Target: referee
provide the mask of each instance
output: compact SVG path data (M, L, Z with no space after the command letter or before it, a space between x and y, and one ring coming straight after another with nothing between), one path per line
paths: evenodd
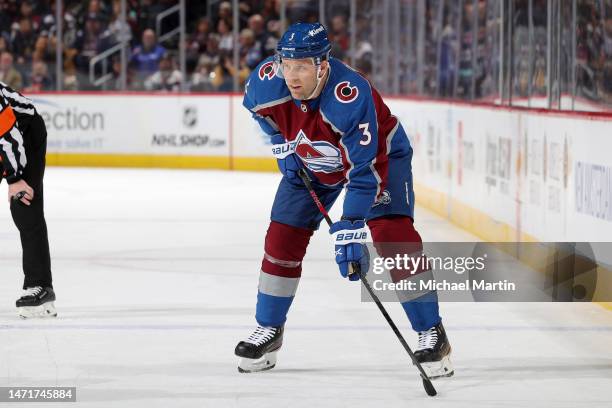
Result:
M20 233L23 255L23 269L25 277L22 296L16 302L18 313L21 318L40 317L55 317L57 314L54 307L55 295L53 290L47 229L43 207L43 182L47 137L44 121L30 100L0 81L0 183L3 178L8 182L8 196L12 218Z

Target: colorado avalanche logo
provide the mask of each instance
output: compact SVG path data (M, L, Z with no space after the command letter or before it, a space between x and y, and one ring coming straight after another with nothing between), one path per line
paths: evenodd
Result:
M349 103L354 101L358 96L358 88L355 86L351 86L349 81L344 81L337 84L335 88L335 96L340 102L345 103Z
M308 169L314 172L333 173L343 170L342 158L340 150L327 141L310 141L302 130L300 130L295 141L295 153L300 157L302 161Z
M390 203L391 203L391 196L388 190L384 190L380 196L377 199L372 207L375 207L379 205L386 205Z
M271 80L275 75L274 62L270 61L262 65L259 70L258 75L260 79L260 80L264 80L266 78Z

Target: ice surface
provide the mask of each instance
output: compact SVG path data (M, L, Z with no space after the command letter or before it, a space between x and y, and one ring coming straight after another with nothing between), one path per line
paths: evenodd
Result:
M247 375L237 373L233 347L254 328L254 306L259 267L270 208L279 176L275 174L204 171L49 168L46 177L46 205L59 319L26 322L18 319L13 307L22 282L19 239L7 208L5 183L0 186L0 386L77 386L78 403L65 406L102 407L394 407L415 406L448 407L612 407L612 313L595 304L536 304L442 303L441 310L453 348L456 376L435 382L439 395L434 399L427 397L407 356L373 304L360 302L359 284L341 280L332 259L329 236L324 230L315 235L304 262L303 278L286 327L285 343L274 371ZM468 241L476 239L423 209L417 207L416 224L425 241ZM413 346L417 340L398 304L386 305ZM339 205L331 215L337 219Z

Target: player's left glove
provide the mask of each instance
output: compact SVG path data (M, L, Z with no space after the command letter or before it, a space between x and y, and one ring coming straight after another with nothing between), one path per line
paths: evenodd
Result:
M340 270L341 275L346 278L347 277L352 281L360 280L358 274L351 271L350 264L355 263L360 265L362 274L365 275L369 266L369 253L366 244L369 235L364 220L343 220L333 223L329 231L333 236L335 247L335 258Z
M302 167L299 159L294 152L292 142L286 142L283 136L279 134L277 134L271 137L271 141L273 145L272 152L276 159L281 173L287 177L290 180L295 182L300 180L298 172Z

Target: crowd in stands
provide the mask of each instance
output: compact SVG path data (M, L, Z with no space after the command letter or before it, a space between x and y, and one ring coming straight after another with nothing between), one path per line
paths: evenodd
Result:
M577 12L578 19L576 36L577 44L577 84L578 92L583 96L589 99L604 101L612 107L612 1L606 0L603 5L600 1L592 0L580 2Z
M424 93L436 96L470 99L494 98L499 96L500 54L500 3L495 0L477 0L479 1L446 2L442 14L438 13L438 2L426 2L425 75ZM553 3L558 7L559 35L552 37L553 66L550 72L558 77L554 91L568 95L573 91L572 72L572 57L574 36L576 43L576 95L612 107L612 2L603 0L578 0L576 14L576 33L572 28L572 2ZM513 0L513 14L510 23L512 27L512 58L505 61L512 64L511 87L513 98L546 97L547 91L549 31L548 4L547 0ZM403 92L414 92L414 88L405 88ZM529 15L529 2L532 8Z
M120 48L118 44L127 42L127 88L131 90L174 91L182 90L203 91L233 91L233 77L237 75L242 86L251 71L265 58L274 54L277 41L281 35L280 0L240 0L239 5L239 37L234 38L232 1L187 1L186 78L179 68L179 35L172 36L162 43L158 41L156 18L160 13L177 3L172 0L127 0L126 20L121 20L121 0L64 0L61 43L62 61L61 89L66 90L117 90L122 88ZM25 92L56 89L56 46L58 41L55 2L51 0L0 0L0 80ZM349 43L347 10L339 10L337 15L330 16L330 35L335 42L333 55L347 60ZM318 2L307 0L287 0L288 21L315 21L318 17ZM161 27L162 35L178 26L178 15L174 14L163 20ZM90 63L93 57L107 51L111 54L105 62L101 60L93 66L93 79L90 72ZM239 63L236 68L234 60L234 48L238 48ZM104 76L108 79L101 84L96 80Z
M160 42L157 36L178 27L179 15L173 14L163 20L160 33L156 32L158 14L177 4L177 0L127 0L126 20L121 19L121 0L64 0L61 43L62 61L61 88L65 90L120 90L123 86L120 76L122 66L118 44L127 43L127 89L157 91L233 91L235 75L241 86L260 61L273 54L281 33L280 0L239 0L238 38L234 37L232 2L225 0L187 0L186 63L185 78L179 67L179 36L175 35ZM426 2L425 93L433 95L480 99L498 91L499 38L493 35L500 30L495 0L464 1L461 11L454 2L446 2L441 27L434 27L438 18L435 2ZM27 92L56 89L57 26L54 0L0 0L0 81ZM612 102L612 10L605 0L579 0L577 32L577 90L585 97ZM523 95L530 80L532 94L546 94L546 0L533 0L534 51L528 67L526 0L515 0L514 35L515 56L513 69L515 94ZM370 79L372 72L372 30L385 28L372 27L372 14L377 1L358 0L356 47L353 55L356 68ZM333 44L332 55L348 62L351 56L348 1L326 0L327 27ZM319 0L286 0L287 22L319 20ZM415 93L413 69L405 65L401 78L401 93ZM90 62L96 55L112 49L105 68L101 60L93 69L93 83L90 75ZM477 4L478 31L473 32L473 4ZM101 84L95 81L110 72L110 79ZM234 49L240 57L238 67L234 63ZM472 49L474 34L477 48Z

